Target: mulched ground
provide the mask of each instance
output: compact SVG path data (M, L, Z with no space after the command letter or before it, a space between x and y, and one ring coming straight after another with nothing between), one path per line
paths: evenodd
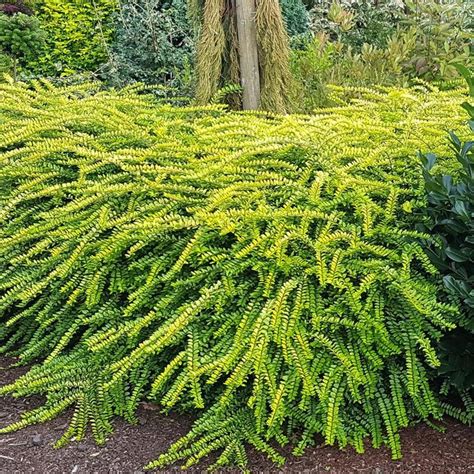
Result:
M24 474L28 473L53 474L57 473L78 474L82 473L99 474L111 473L136 474L142 473L143 466L162 452L174 441L186 433L192 423L191 418L178 415L164 416L151 405L143 404L139 411L139 424L133 426L117 419L115 432L105 447L99 448L90 439L56 450L51 446L67 427L68 415L64 415L46 424L28 427L20 432L0 436L0 474ZM382 474L395 472L406 473L474 473L474 429L462 425L452 420L447 420L443 423L446 433L440 433L425 425L419 425L405 430L402 435L404 458L400 461L391 461L389 452L385 449L376 450L369 448L365 455L358 455L350 448L341 451L336 448L320 445L308 450L303 457L294 457L288 452L288 463L282 468L278 468L259 453L251 451L249 455L251 471L257 473L354 473L359 472ZM41 402L38 398L17 400L8 398L0 398L0 427L18 419L20 413L37 405ZM10 382L25 372L24 368L7 368L11 359L2 358L0 362L0 386ZM204 472L202 466L193 472ZM176 472L177 468L164 472Z

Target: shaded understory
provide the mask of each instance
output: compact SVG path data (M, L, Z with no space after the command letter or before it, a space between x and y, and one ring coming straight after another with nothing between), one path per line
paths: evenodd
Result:
M193 421L188 417L174 414L167 416L162 414L152 405L142 404L138 414L139 422L135 427L117 419L116 430L105 447L100 448L90 439L56 450L51 446L67 427L68 415L64 415L46 424L29 427L19 432L0 436L0 474L29 473L104 473L137 474L142 472L142 466L162 452L174 441L187 432ZM369 448L364 456L357 455L351 447L341 451L334 447L319 445L308 449L302 458L289 455L287 464L280 470L258 452L249 452L250 467L253 472L309 472L365 472L369 473L410 472L437 472L441 473L456 472L474 472L474 427L468 427L447 419L443 424L446 429L445 433L440 433L423 424L405 430L402 434L403 460L395 462L391 461L388 449L376 450ZM0 427L18 419L20 413L41 403L39 399L20 399L0 398ZM0 386L10 382L26 371L23 367L6 369L11 360L4 358L0 360ZM193 472L202 472L206 466L202 465Z

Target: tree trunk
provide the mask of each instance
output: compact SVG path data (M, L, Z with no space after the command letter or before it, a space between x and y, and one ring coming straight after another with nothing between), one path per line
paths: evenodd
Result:
M256 5L255 0L235 0L236 4L237 26L239 45L240 67L241 83L243 90L243 106L244 110L255 110L259 108L260 104L260 78L256 28L255 19Z

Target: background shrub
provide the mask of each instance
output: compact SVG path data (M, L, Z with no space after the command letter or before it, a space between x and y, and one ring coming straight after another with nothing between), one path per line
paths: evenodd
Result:
M108 45L113 34L111 20L117 5L117 0L95 0L91 1L75 0L35 0L34 5L35 13L39 19L42 27L47 33L46 44L40 54L36 54L35 60L31 60L28 65L29 72L34 75L61 76L84 72L99 73L109 58Z
M398 431L412 421L443 415L428 375L440 364L433 348L444 333L455 326L457 307L438 301L439 279L418 241L428 236L413 230L417 212L425 206L423 177L414 152L428 144L442 157L449 158L444 129L461 130L463 91L377 89L331 89L338 108L323 110L316 116L273 116L224 112L221 106L176 109L130 90L97 92L83 85L61 89L36 83L34 91L23 85L0 85L0 331L1 351L18 355L23 363L37 361L27 374L0 391L21 396L39 392L46 397L45 405L25 415L22 420L0 431L5 432L50 419L68 407L74 408L71 424L57 445L83 437L89 425L97 442L105 443L114 414L132 420L139 401L147 397L165 407L196 411L199 418L192 430L152 466L166 465L184 457L188 466L222 447L216 466L246 463L245 447L248 442L280 464L284 460L271 443L291 443L299 454L321 433L328 444L351 445L363 452L366 437L376 446L389 445L395 458L401 455ZM441 159L443 170L457 166Z
M282 11L286 24L290 36L296 36L308 33L309 23L309 14L302 0L280 0Z
M16 11L12 14L0 13L0 49L9 60L9 62L4 62L5 69L13 68L13 76L16 81L17 75L17 69L20 64L25 64L28 60L34 57L44 44L45 34L41 29L38 19L29 15Z
M464 314L460 319L461 328L443 341L443 360L442 373L449 375L451 382L461 391L472 388L474 384L474 249L473 241L474 229L473 215L474 211L474 156L472 150L474 142L461 143L453 134L453 144L457 157L463 165L463 170L456 178L446 175L441 176L431 174L431 169L434 163L434 158L431 154L426 157L425 166L426 187L430 204L429 213L432 220L430 231L441 238L442 246L430 248L432 260L445 275L444 280L447 289L464 304Z
M374 84L404 86L420 79L444 83L447 88L459 78L455 65L460 63L470 67L472 63L472 45L474 30L474 15L468 1L460 0L409 2L387 1L375 2L364 0L338 2L329 0L322 0L314 3L310 13L312 35L296 42L291 64L297 81L293 102L298 110L308 112L319 106L328 104L326 84L362 86L366 87Z
M323 32L328 34L331 40L341 42L358 50L366 43L379 48L385 47L389 39L395 32L400 21L404 16L404 2L397 0L383 0L375 2L371 0L344 0L340 1L328 0L316 0L310 11L310 27L314 34Z
M453 385L464 400L467 410L465 414L455 410L450 413L464 421L472 421L474 414L471 403L467 402L474 389L474 180L474 141L463 142L453 133L451 137L452 147L456 158L462 167L455 176L439 174L434 167L437 158L431 154L424 156L424 173L429 204L428 211L430 222L426 229L442 244L431 243L427 250L433 262L443 274L445 286L453 297L462 303L462 312L459 319L459 328L443 338L440 346L442 364L439 372L449 380L443 390L448 393L449 384ZM474 132L474 107L467 102L464 107L469 111L471 119L470 128ZM474 84L472 74L466 69L462 68L470 83L471 97L474 96Z
M114 39L111 46L112 59L109 64L108 74L112 83L122 84L136 81L145 83L169 85L189 94L193 78L192 73L194 49L194 40L192 30L187 13L187 0L172 0L168 1L146 0L128 0L122 1L114 19Z
M329 36L325 33L316 35L313 39L303 38L293 52L291 61L295 82L293 102L297 110L308 113L312 112L317 108L331 104L328 85L333 84L360 87L366 87L377 84L387 86L408 86L409 79L404 70L404 59L410 50L410 46L395 39L391 40L386 48L382 49L365 43L359 52L351 47L346 47L343 43L330 41Z
M334 70L337 52L337 47L331 42L327 41L327 36L323 35L319 35L312 39L308 38L299 38L298 45L292 52L291 59L291 69L295 80L292 95L292 102L296 111L305 112L311 112L320 107L328 105L328 80Z
M408 75L419 77L430 80L448 80L457 76L456 64L463 64L468 67L473 66L474 14L471 1L463 0L446 0L442 1L407 1L406 14L403 20L403 30L398 33L397 40L412 45L412 50L405 63L404 68Z

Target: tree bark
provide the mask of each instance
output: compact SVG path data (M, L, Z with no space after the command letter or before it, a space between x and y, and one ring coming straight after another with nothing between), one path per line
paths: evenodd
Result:
M240 71L241 79L241 83L243 90L243 106L244 110L255 110L259 108L260 104L260 78L256 28L255 19L256 5L255 0L236 0L237 29L239 42Z

